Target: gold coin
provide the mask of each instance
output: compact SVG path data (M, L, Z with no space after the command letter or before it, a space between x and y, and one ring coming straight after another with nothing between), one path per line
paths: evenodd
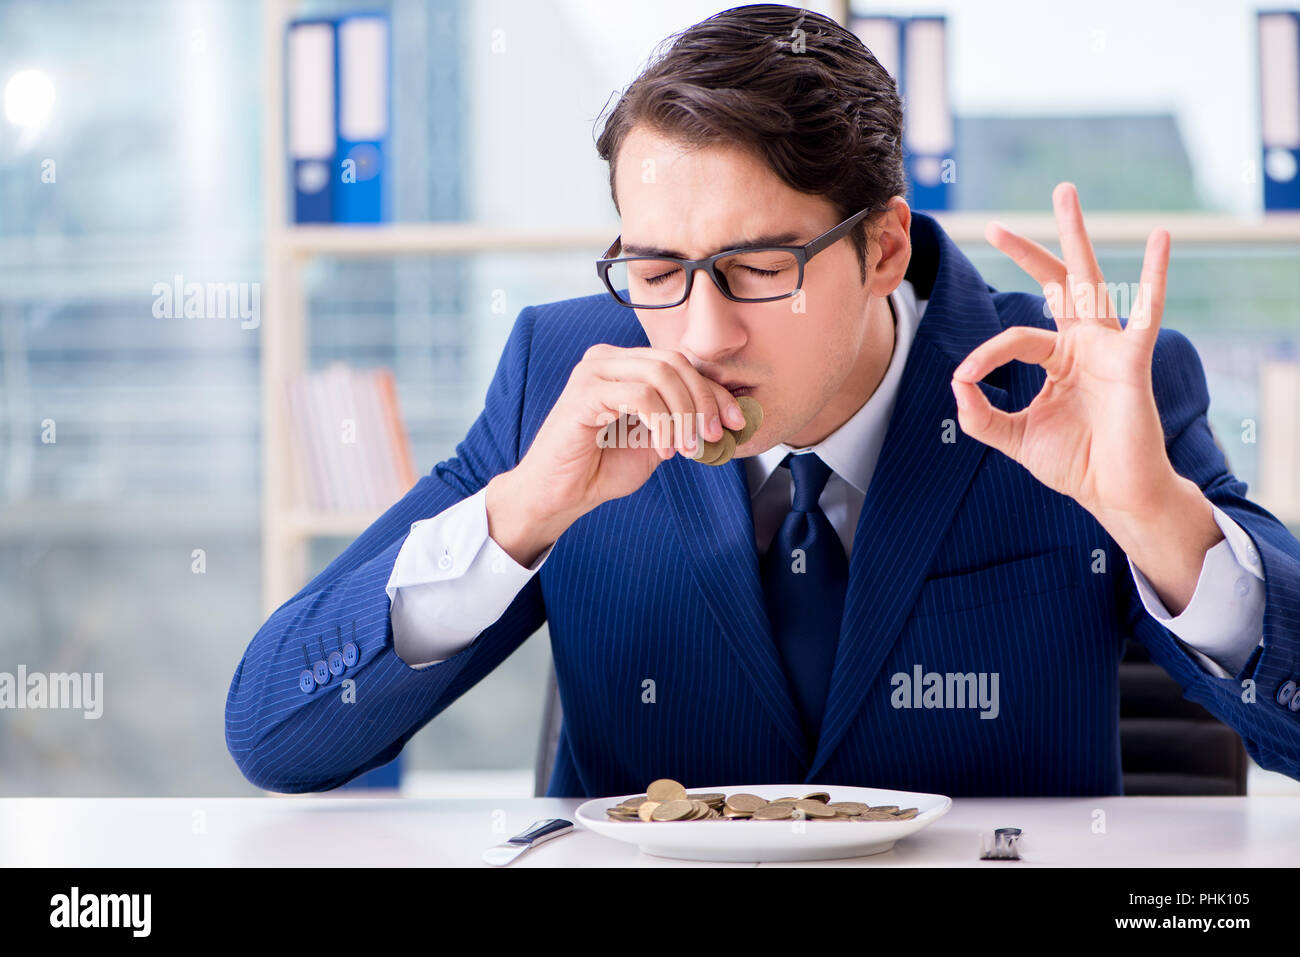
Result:
M704 439L697 430L695 434L696 444L695 449L688 452L688 457L694 461L703 463L706 460L715 456L720 448L720 442L716 443L712 443Z
M664 822L710 820L766 820L885 821L908 820L918 816L919 808L901 808L897 805L872 806L858 801L829 801L829 792L815 791L801 797L783 796L769 801L753 793L689 792L677 781L665 778L652 782L644 795L628 798L606 809L609 820L625 822Z
M752 396L740 396L736 400L745 417L745 427L734 431L735 438L737 446L742 445L750 439L762 424L764 416L761 405Z
M838 811L845 811L854 814L862 813L870 808L866 803L853 801L846 801L842 802L830 802L827 806Z
M688 817L692 814L693 808L691 802L683 800L671 800L663 803L652 812L652 820L656 822L671 821L677 821Z
M807 816L817 818L832 818L836 816L836 812L828 807L822 802L814 800L806 800L802 799L796 802L794 806L804 812Z
M698 430L695 435L696 441L696 448L689 454L690 458L703 464L707 464L718 457L724 449L725 441L731 431L724 426L722 437L716 441L705 440ZM734 442L734 434L732 438Z
M752 813L768 803L764 798L748 793L739 793L726 798L726 809L747 813Z
M705 443L708 445L716 447L717 451L713 456L701 460L703 464L715 466L723 465L730 461L734 454L736 447L736 441L732 433L725 431L722 437L717 443Z
M698 800L710 804L720 804L726 800L726 795L722 793L692 793L687 795L687 799L692 800Z
M680 783L671 779L658 779L650 784L646 792L648 800L662 802L686 800L686 790Z

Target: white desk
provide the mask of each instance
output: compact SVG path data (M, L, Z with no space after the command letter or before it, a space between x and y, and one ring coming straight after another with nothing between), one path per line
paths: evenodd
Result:
M0 799L0 866L121 867L328 866L482 866L481 851L522 831L540 818L572 816L581 799L428 800L310 796L277 798L28 798ZM1040 865L1099 866L1296 866L1300 861L1300 799L1262 796L1234 798L1110 797L1106 798L956 799L947 816L883 854L849 860L778 866L971 866L1006 869ZM745 864L716 865L658 859L579 827L525 854L509 867L584 866L641 867L686 866L756 866ZM1000 826L1022 827L1022 863L978 861L980 835ZM1094 833L1096 811L1104 812L1105 831Z

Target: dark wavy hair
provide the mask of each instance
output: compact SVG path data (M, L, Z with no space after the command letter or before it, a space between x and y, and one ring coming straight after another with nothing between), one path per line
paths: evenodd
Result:
M595 142L600 157L609 163L611 196L618 211L615 180L618 151L630 128L641 123L662 135L695 147L722 143L750 150L794 190L826 197L838 208L840 221L866 207L874 210L850 235L866 282L867 228L895 195L907 196L901 143L902 111L896 83L856 35L833 20L801 8L777 4L754 4L725 10L662 41L643 71L622 94Z

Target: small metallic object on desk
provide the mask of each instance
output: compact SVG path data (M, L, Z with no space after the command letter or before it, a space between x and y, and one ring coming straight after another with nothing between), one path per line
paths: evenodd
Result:
M574 823L563 819L545 819L536 822L526 831L510 839L506 843L494 846L484 852L483 858L486 863L499 866L508 864L525 851L540 844L573 831Z
M995 828L992 848L990 849L985 835L981 834L981 848L980 859L987 860L1021 860L1016 844L1022 833L1021 828L1011 827Z

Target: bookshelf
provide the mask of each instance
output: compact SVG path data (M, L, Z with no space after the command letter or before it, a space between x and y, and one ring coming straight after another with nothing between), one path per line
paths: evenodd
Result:
M284 30L297 11L295 0L264 0L262 7L262 85L267 92L261 132L262 225L264 238L261 340L262 504L262 607L267 617L307 581L308 546L315 537L356 537L377 519L384 509L329 511L311 508L297 498L294 480L293 446L283 400L283 382L307 370L310 319L301 277L304 267L316 257L381 258L406 255L431 256L481 252L591 250L593 258L609 243L611 225L540 231L455 222L295 226L289 222L283 98L278 92L284 89Z
M284 138L284 73L283 42L285 27L295 14L296 0L262 0L262 87L266 92L261 131L261 185L264 246L261 338L262 504L262 605L267 617L307 581L308 544L315 537L357 537L383 510L326 512L306 507L294 494L292 450L282 398L284 380L307 369L309 320L301 277L304 266L319 256L360 258L449 255L480 252L520 251L524 252L583 251L595 259L619 229L615 223L543 231L457 222L295 226L289 223ZM1221 245L1300 244L1300 213L1277 213L1251 218L1200 212L1088 213L1087 226L1094 243L1142 246L1156 224L1169 228L1173 244ZM1055 219L1048 210L1041 213L964 211L936 214L938 221L958 245L983 246L985 224L994 219L1050 248L1057 246ZM600 291L593 270L590 292Z

